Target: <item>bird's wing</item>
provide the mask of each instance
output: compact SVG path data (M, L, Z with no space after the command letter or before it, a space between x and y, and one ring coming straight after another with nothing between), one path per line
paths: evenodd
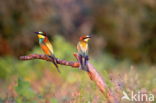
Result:
M81 51L80 43L78 43L77 46L78 53L82 52Z
M49 40L45 43L49 50L53 55L54 51L53 53L53 47L51 43L49 41Z

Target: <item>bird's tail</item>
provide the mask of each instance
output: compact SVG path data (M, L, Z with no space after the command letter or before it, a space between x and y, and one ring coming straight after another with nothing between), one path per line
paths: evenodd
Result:
M85 56L79 55L80 67L81 69L87 71L88 72L89 71L88 68L87 64L88 62L88 56Z
M58 72L60 73L60 72L59 68L57 64L56 57L54 55L50 55L52 56L48 56L53 60L53 63L57 69Z

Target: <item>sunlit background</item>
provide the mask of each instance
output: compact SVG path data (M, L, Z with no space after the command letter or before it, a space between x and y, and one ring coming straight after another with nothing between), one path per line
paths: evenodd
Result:
M70 61L76 61L73 55L74 52L77 52L76 47L80 35L85 34L92 34L93 36L89 44L89 51L90 61L101 74L107 82L111 89L116 88L119 83L118 90L122 90L131 91L131 90L149 92L156 94L156 22L156 0L0 0L0 103L76 103L100 103L106 100L94 83L90 79L86 73L77 69L74 69L70 67L59 65L61 73L58 73L52 63L41 60L37 60L23 61L19 60L19 56L36 53L43 54L43 53L38 44L38 40L37 36L34 32L39 31L43 31L47 32L50 40L54 46L54 50L56 57Z

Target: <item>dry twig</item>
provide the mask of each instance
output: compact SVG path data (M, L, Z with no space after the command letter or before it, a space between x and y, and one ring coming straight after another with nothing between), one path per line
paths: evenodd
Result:
M119 102L116 98L113 92L107 87L106 83L96 70L92 65L92 64L89 63L87 64L89 71L87 72L91 80L93 80L96 84L100 90L106 97L108 101L108 103L119 103ZM36 54L32 54L27 56L22 56L21 55L20 60L29 60L36 59L40 59L48 61L49 61L53 62L51 61L53 60L46 55ZM64 60L56 59L57 63L61 65L63 65L70 66L75 68L79 68L79 64L80 66L79 62L68 61ZM77 58L75 59L78 59L78 55L76 54L73 55Z

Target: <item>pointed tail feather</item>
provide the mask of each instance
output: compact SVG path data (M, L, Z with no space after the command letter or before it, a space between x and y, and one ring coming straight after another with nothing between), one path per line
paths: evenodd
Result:
M84 59L84 63L85 69L88 73L88 70L89 72L87 64L89 59L88 60L88 56L85 56Z
M57 69L58 72L60 73L59 67L58 66L56 60L54 60L53 63Z
M60 73L60 72L59 68L57 64L56 58L53 54L52 56L48 56L53 60L53 63L55 66L58 72Z
M85 56L85 57L81 55L79 55L80 68L83 70L88 71L87 63L88 61L88 56Z
M83 57L83 66L84 70L88 72L89 71L88 68L87 64L88 60L88 58L87 60L88 56L84 56L86 57Z

